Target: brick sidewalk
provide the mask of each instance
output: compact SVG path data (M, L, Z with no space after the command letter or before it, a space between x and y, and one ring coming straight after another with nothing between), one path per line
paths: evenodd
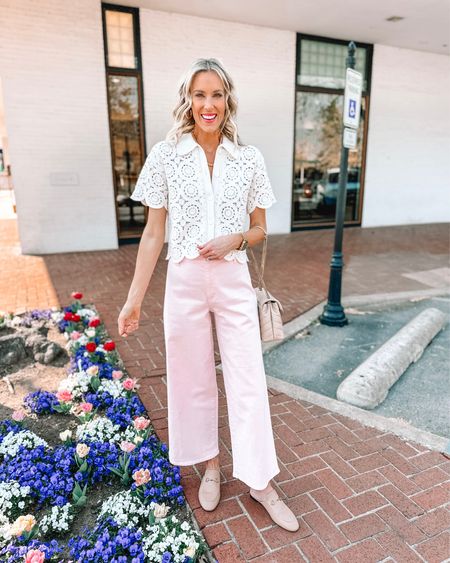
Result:
M220 425L222 476L222 500L215 512L208 513L199 508L197 496L203 465L183 469L183 483L187 497L200 526L220 563L235 561L268 561L276 563L303 561L353 561L440 562L449 557L449 515L445 505L449 498L450 462L443 456L309 404L269 390L272 418L281 472L275 479L276 486L300 519L300 530L293 534L272 525L264 510L249 497L246 486L231 477L230 439L222 376L218 374L220 393ZM140 394L161 439L167 440L167 422L162 311L166 266L164 249L143 305L141 328L138 335L118 341L116 326L117 315L124 301L133 272L137 246L122 246L119 250L34 257L19 255L13 221L2 221L0 225L0 240L9 246L0 259L0 309L28 309L68 303L71 290L83 291L86 300L96 305L131 375L141 378ZM423 225L372 229L345 229L344 251L345 261L343 292L348 295L423 289L427 287L402 275L416 271L448 267L448 225ZM284 321L289 320L311 308L326 297L333 231L324 230L300 232L270 237L266 283L285 306ZM216 343L216 358L220 361Z

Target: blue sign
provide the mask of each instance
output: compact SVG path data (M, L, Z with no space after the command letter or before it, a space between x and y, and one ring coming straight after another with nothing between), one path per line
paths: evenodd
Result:
M353 118L356 117L356 100L352 99L350 99L349 102L349 117Z
M344 126L351 128L358 129L359 124L361 103L362 89L363 78L361 73L350 68L347 68L346 73L346 82L344 96L343 121Z

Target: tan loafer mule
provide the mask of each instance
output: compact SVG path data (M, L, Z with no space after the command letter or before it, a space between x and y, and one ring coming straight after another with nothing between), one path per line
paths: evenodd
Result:
M294 532L299 529L299 524L297 519L291 510L278 495L279 494L273 489L264 495L260 495L257 493L252 494L252 490L250 490L250 496L264 507L273 521L278 525L286 530Z
M205 511L213 511L217 506L220 499L220 470L216 469L206 469L199 488L198 495L200 504Z

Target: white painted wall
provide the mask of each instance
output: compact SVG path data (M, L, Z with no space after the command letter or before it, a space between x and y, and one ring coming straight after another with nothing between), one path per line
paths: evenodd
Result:
M172 123L171 112L175 104L179 79L196 57L215 57L221 60L231 75L235 83L239 103L237 123L243 143L256 145L263 153L277 201L267 212L268 229L272 233L290 233L291 193L293 145L295 58L295 33L250 25L144 9L140 9L140 15L147 144L147 151L158 141L164 138Z
M111 164L101 17L101 4L96 0L82 0L75 2L62 2L58 0L20 0L0 0L0 19L1 39L0 74L2 79L6 125L9 141L9 152L16 195L20 238L23 253L42 254L55 252L117 248L117 238ZM51 185L50 173L68 173L78 175L78 185Z
M410 224L448 222L450 218L450 56L435 54L375 44L374 52L365 183L362 226L366 227Z
M117 238L110 151L100 1L82 0L74 4L56 0L0 0L0 76L2 81L6 126L18 209L20 238L24 254L117 248ZM142 8L140 13L147 148L164 138L172 122L171 112L176 100L178 81L191 62L198 57L216 57L222 60L235 81L239 102L238 123L243 142L258 146L264 154L277 202L267 213L270 233L290 233L295 80L295 32ZM450 174L450 97L449 56L375 45L363 215L363 226L374 226L449 221L450 210L446 203ZM50 185L50 173L76 173L80 181L74 186Z

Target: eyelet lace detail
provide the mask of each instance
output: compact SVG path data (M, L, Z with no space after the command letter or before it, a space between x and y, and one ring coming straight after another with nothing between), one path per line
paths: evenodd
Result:
M276 200L268 176L263 156L257 148L251 145L244 146L232 154L221 145L216 152L212 190L206 175L200 147L194 143L193 149L184 154L178 154L177 145L171 142L161 141L154 145L147 158L139 176L131 198L153 208L165 207L168 211L169 221L169 243L166 258L179 262L184 258L196 258L199 254L196 244L203 244L218 236L244 231L246 218L256 207L269 208ZM233 250L225 256L226 260L237 260L242 263L248 261L246 251Z

